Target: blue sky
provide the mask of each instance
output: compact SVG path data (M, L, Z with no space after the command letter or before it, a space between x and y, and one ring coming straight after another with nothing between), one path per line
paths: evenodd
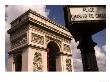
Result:
M46 7L49 11L49 16L48 17L53 20L59 23L60 24L65 25L64 18L63 5L47 5ZM94 35L93 36L94 43L95 41L99 47L101 47L106 44L106 31L104 28L104 30L99 32Z
M54 20L60 24L64 25L65 24L64 19L63 5L47 5L46 8L49 9L49 16L48 17L53 20Z

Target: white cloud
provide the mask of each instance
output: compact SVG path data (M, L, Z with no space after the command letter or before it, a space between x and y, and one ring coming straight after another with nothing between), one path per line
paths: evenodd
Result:
M97 46L94 47L96 56L97 59L101 59L105 57L105 55L101 48Z
M71 42L72 53L73 55L73 59L74 71L83 71L83 67L82 63L81 54L79 53L81 53L79 49L77 49L77 47L79 43L80 42L75 42L74 38Z
M80 72L84 70L83 69L82 60L80 59L75 59L74 57L73 63L74 67L74 71L76 72Z
M103 47L102 45L102 49L105 53L106 51L106 45L104 45Z
M49 10L47 10L45 5L36 5L38 6L34 5L9 5L6 9L6 14L8 17L7 21L10 22L14 19L21 15L22 14L29 9L35 10L37 12L46 17L48 17L49 13Z
M98 47L99 46L95 46L94 50L95 48L95 52L98 66L99 67L99 71L106 71L106 55L104 51L105 51L105 47L104 49L103 47L106 45L102 46L102 48Z
M5 63L7 63L8 56L8 52L10 47L9 34L7 34L7 30L11 27L9 23L6 21L5 24Z
M78 48L77 50L77 47L79 43L80 42L75 42L74 38L71 43L72 47L73 59L74 71L83 71L83 67L82 63L81 52ZM98 67L99 67L99 71L106 71L106 58L105 51L106 53L105 49L106 51L105 47L106 45L102 46L101 48L97 46L95 46L94 50L95 48L95 53L97 61Z
M9 43L10 45L9 40L9 34L7 34L7 30L11 27L9 23L7 22L5 22L5 39L6 51L10 50L9 49Z

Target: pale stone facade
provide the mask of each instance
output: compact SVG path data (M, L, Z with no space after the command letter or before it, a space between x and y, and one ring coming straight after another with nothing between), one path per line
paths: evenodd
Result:
M11 27L8 31L8 32L10 35L10 39L11 47L9 53L8 61L8 65L7 70L10 71L14 71L18 70L17 67L22 69L18 69L21 71L39 71L44 72L48 71L47 63L48 61L47 55L48 49L47 47L50 42L51 42L57 45L59 49L58 53L58 57L56 57L56 71L73 71L73 63L72 54L71 45L70 45L72 37L68 30L63 26L60 25L53 21L42 16L34 11L30 10L27 11L16 19L15 20L11 22ZM21 60L20 59L21 57ZM17 62L19 63L16 63ZM21 65L20 63L21 62Z

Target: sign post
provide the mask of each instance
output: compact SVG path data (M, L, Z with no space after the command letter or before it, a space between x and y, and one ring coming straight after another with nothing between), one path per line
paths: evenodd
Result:
M106 6L104 5L82 5L78 6L80 5L77 5L73 6L65 6L64 9L65 21L66 25L65 25L73 36L75 40L75 41L79 41L79 43L78 47L81 51L82 60L83 66L83 70L86 71L97 71L99 70L97 64L94 48L95 45L96 47L96 43L92 41L92 35L104 29L105 29L106 25Z

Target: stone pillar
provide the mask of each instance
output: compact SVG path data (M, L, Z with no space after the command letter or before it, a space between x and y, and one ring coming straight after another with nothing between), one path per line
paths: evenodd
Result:
M9 56L8 54L8 62L7 67L7 71L15 71L14 67L14 63L13 56L11 53Z
M93 42L91 35L85 34L81 35L81 36L79 40L79 44L78 47L81 51L82 60L83 66L83 71L98 71L98 68L95 54L94 46L96 46L96 44L97 43Z
M23 48L22 55L22 71L30 71L29 68L29 62L28 64L29 60L29 58L28 60L29 56L28 58L29 48L25 48L24 50ZM31 61L30 60L30 62L31 62Z
M62 56L59 54L56 58L56 70L59 72L63 71L63 67L62 69L63 66L62 61Z
M44 72L48 72L47 65L47 53L46 49L44 49L41 51L42 57L42 68L43 66L42 71Z

